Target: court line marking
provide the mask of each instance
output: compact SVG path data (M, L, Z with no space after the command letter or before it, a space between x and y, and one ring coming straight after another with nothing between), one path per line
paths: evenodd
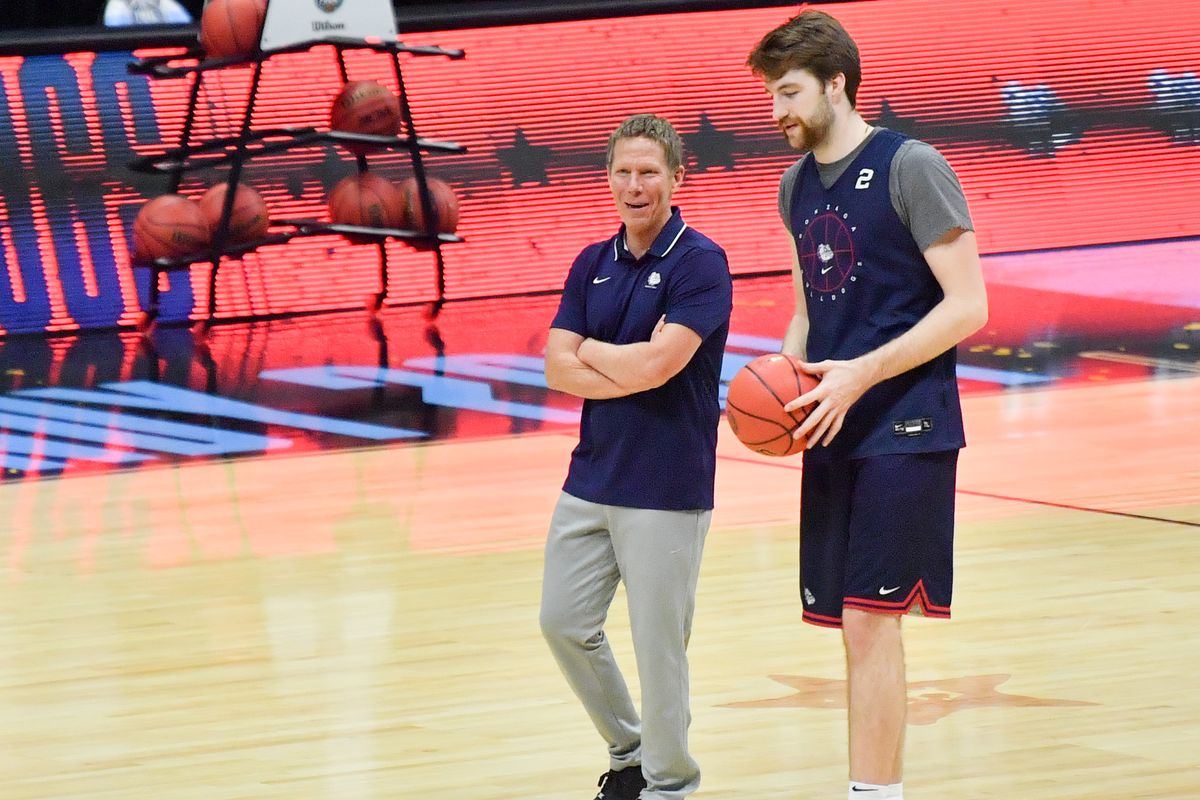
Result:
M1096 360L1165 369L1176 370L1200 374L1200 362L1191 362L1160 358L1146 357L1117 352L1105 351L1088 351L1079 353L1079 357Z
M1084 506L1030 498L1025 498L958 488L955 493L978 497L1078 511L1109 515L1127 518L1200 528L1200 522L1167 518L1153 515ZM774 463L755 459L724 455L718 455L718 459L797 471L802 471L802 467L783 463Z

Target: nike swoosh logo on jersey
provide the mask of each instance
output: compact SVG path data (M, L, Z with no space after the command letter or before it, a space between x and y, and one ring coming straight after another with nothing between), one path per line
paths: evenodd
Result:
M898 585L889 589L890 588L882 587L879 590L879 595L887 595L896 591L901 587Z
M603 278L597 277L593 279L593 284L601 284L611 279L612 276L607 276Z

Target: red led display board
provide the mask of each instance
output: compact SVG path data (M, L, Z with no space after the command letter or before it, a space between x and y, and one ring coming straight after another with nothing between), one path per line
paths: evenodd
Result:
M407 58L402 65L420 135L466 145L467 154L430 156L429 169L454 185L462 201L461 243L444 247L448 299L557 290L581 245L610 235L617 223L602 175L607 133L631 112L654 111L675 121L689 148L687 179L677 198L690 223L725 246L737 274L784 270L788 251L774 205L779 173L795 158L771 123L766 95L744 66L745 55L762 33L795 13L792 6L421 33L402 39L466 50L466 59ZM865 117L938 145L956 168L967 190L984 253L1200 236L1200 4L1111 0L953 4L922 0L878 0L830 6L860 44L865 70L858 104ZM126 72L129 52L0 58L0 335L132 324L147 298L146 271L129 267L128 235L139 204L165 190L167 178L135 174L124 166L133 158L178 145L188 103L188 79L149 79ZM376 249L322 236L267 248L221 268L216 288L218 317L271 315L361 306L378 285ZM331 48L272 59L265 64L253 126L324 125L341 80ZM243 174L265 196L275 218L323 218L327 189L356 168L353 159L333 146L320 145L253 160ZM245 109L251 71L237 68L205 74L192 133L198 139L234 133ZM433 300L437 283L433 256L390 244L389 303ZM207 306L207 264L163 282L162 319L201 317ZM348 53L349 77L391 83L387 55ZM398 181L410 173L406 156L372 156L371 168ZM196 195L221 177L216 171L188 174L181 190Z

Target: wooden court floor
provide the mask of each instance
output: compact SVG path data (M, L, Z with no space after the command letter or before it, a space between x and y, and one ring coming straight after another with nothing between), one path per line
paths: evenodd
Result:
M557 672L536 628L542 539L574 439L565 433L193 465L0 485L0 797L10 800L166 800L452 798L483 800L590 798L606 762L602 745ZM965 398L970 443L961 463L957 582L953 621L907 620L910 693L906 786L913 799L1200 798L1200 377L1145 382L1111 383ZM841 652L837 633L801 625L797 585L798 463L757 457L733 441L723 423L717 509L705 556L693 640L693 750L705 774L698 800L845 797L845 731ZM619 596L608 630L636 688L624 608Z

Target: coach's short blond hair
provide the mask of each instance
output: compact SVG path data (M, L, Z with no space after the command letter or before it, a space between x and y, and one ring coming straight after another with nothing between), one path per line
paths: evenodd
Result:
M609 139L606 157L606 170L611 168L616 145L621 139L643 138L658 142L663 150L669 172L673 173L683 164L683 145L680 137L671 123L667 120L652 114L637 114L626 119L614 130Z

